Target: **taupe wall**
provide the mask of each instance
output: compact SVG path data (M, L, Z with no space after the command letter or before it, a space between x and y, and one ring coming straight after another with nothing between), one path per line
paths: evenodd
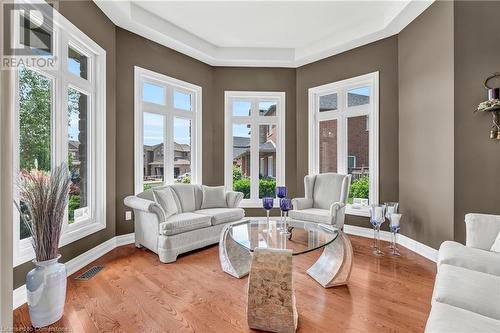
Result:
M212 162L212 167L217 173L212 181L216 184L224 184L224 91L278 91L286 93L286 156L285 171L286 183L289 187L289 192L292 196L296 193L295 182L296 176L295 163L296 159L295 138L295 106L296 102L295 87L295 69L279 68L251 68L217 67L214 70L214 117L211 121L214 129L213 134L213 145L219 148L214 151ZM247 216L256 216L265 214L262 209L246 209ZM274 214L279 213L275 210Z
M500 20L497 16L500 12L500 1L455 1L454 11L455 23L455 116L454 120L455 142L455 205L454 209L455 217L454 238L459 241L465 241L465 227L463 217L467 212L478 212L494 214L500 214L500 141L492 140L488 137L491 124L491 114L472 114L478 103L487 99L486 89L482 86L484 79L494 72L500 72ZM500 80L492 82L499 86Z
M402 211L405 217L401 232L418 241L436 248L446 239L453 239L453 204L454 196L453 187L454 167L453 152L454 138L453 117L454 109L453 80L454 74L453 51L453 2L439 2L435 3L402 31L398 36L399 60L399 199Z
M393 36L298 68L296 81L297 96L296 145L297 153L296 168L297 172L295 181L298 195L304 195L303 178L308 171L308 89L317 86L369 73L379 71L380 125L380 152L379 161L380 201L398 201L398 44L397 37ZM368 227L368 219L354 216L346 216L346 223Z
M203 137L203 178L205 183L210 185L216 183L214 180L220 179L220 169L213 169L214 157L222 150L214 140L216 132L220 132L220 128L214 126L212 119L217 119L218 115L212 106L213 100L213 67L125 30L117 27L116 32L117 54L116 62L117 78L116 92L117 108L117 135L116 154L117 162L116 177L117 181L116 192L116 233L119 235L134 232L133 221L125 221L123 200L126 196L134 194L134 70L134 66L138 66L188 82L202 87Z
M107 115L106 120L106 137L106 151L107 155L106 166L107 180L106 187L107 203L106 207L107 223L107 228L70 244L61 248L62 262L65 262L115 236L115 204L116 200L115 189L115 138L116 134L115 121L115 58L116 54L115 33L115 26L100 10L92 1L61 1L59 4L59 11L75 25L86 34L106 50L106 111ZM31 261L15 268L14 271L14 289L24 284L26 274L32 267Z
M133 69L135 65L199 85L203 88L203 177L205 185L223 184L224 118L224 90L241 90L286 91L287 114L286 182L293 197L303 195L303 176L307 173L308 145L307 90L312 87L376 71L380 72L380 201L400 201L405 214L403 233L433 247L447 239L464 240L463 213L474 211L500 214L500 206L496 198L499 187L500 156L498 143L487 138L490 121L489 115L473 115L471 111L485 96L481 81L493 71L500 71L499 23L496 17L500 4L496 2L475 2L435 3L397 36L390 37L295 69L271 68L241 68L213 67L114 26L92 1L64 1L59 4L59 11L107 51L107 229L61 248L64 262L118 234L133 233L133 222L124 220L123 198L133 193ZM14 287L22 285L31 264L27 263L14 269ZM347 216L347 224L368 226L367 219ZM249 216L264 213L258 209L246 211Z

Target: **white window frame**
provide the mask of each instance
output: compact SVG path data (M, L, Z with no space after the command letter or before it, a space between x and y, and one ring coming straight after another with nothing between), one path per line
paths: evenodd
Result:
M250 124L252 129L250 141L251 143L250 168L251 182L250 191L251 195L250 199L243 199L239 205L244 208L261 207L263 202L258 198L259 190L259 139L259 133L260 125L277 125L278 137L276 149L276 168L275 173L276 185L285 185L285 132L286 117L285 92L242 91L225 91L225 159L224 166L226 191L233 191L233 175L232 171L233 165L233 124ZM233 116L233 102L237 100L251 101L251 112L250 116ZM276 100L277 104L276 116L260 116L258 108L259 102L267 102ZM279 207L278 200L275 200L274 206Z
M181 118L191 120L191 184L202 184L202 87L149 70L135 66L134 71L134 164L135 162L134 173L135 183L134 188L135 194L143 192L144 156L144 143L143 112L159 114L165 117L164 124L164 184L174 184L174 151L173 142L174 118ZM161 105L143 101L143 84L147 82L160 86L165 89L165 105ZM191 95L191 110L178 109L174 108L173 94L174 90L180 91Z
M310 88L308 92L309 112L309 174L319 174L319 126L320 122L335 119L337 120L337 169L339 173L347 174L347 166L348 162L347 157L347 119L352 117L363 116L367 115L370 129L369 138L369 177L370 181L369 190L369 204L377 204L379 201L379 72L371 73L332 83ZM370 92L370 99L368 104L351 107L347 107L347 92L353 89L369 86ZM319 112L319 98L333 93L337 93L337 110ZM370 216L369 206L365 206L360 208L354 208L349 203L346 208L346 213L351 215L364 216Z
M28 68L37 72L52 81L51 150L51 162L52 168L67 161L68 151L68 89L73 88L88 95L87 112L89 126L88 131L88 188L87 192L89 205L87 215L69 225L67 213L64 222L59 247L61 247L106 228L106 51L53 8L54 44L54 53L58 58L56 70L49 70L34 68ZM20 233L19 212L14 207L14 267L36 258L31 242L31 238L20 240ZM87 56L88 62L87 81L68 71L68 45ZM15 103L14 127L13 131L15 136L14 150L17 157L14 160L14 171L17 175L20 169L19 160L19 72L16 70L14 90L12 89L12 97ZM19 200L18 189L14 189L14 200Z

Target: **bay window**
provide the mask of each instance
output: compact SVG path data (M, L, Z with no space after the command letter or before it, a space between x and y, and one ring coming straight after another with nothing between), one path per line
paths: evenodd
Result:
M18 176L24 171L39 170L49 173L57 166L63 163L67 164L70 172L71 182L70 196L63 228L60 247L106 227L106 186L105 166L106 162L105 143L106 111L105 103L106 87L106 52L101 47L54 10L53 30L46 32L53 43L53 54L57 60L55 68L22 67L16 71L13 95L16 102L14 122L15 148L14 173ZM29 233L19 214L27 214L27 207L19 198L18 188L14 185L14 197L20 208L20 212L14 207L14 262L16 266L34 258L34 254ZM29 24L24 24L21 29L29 28ZM12 34L20 34L16 27Z
M320 86L309 89L309 174L332 172L352 175L352 179L346 212L354 215L369 216L369 204L378 203L378 79L378 72L377 72Z
M175 183L201 183L201 99L202 89L198 86L135 66L135 190L136 194L156 186Z
M275 197L275 189L277 184L284 184L285 178L284 160L285 152L284 144L285 136L285 92L259 92L237 91L225 91L225 185L228 190L244 192L243 207L260 207L262 198L267 196Z

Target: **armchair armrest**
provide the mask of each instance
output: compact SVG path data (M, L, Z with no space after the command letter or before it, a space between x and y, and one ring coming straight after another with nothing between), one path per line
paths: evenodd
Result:
M166 215L163 209L156 202L149 200L137 197L138 196L127 196L124 200L124 204L132 209L137 210L144 212L153 213L157 215L159 221L161 222L166 220Z
M344 221L345 217L345 213L346 203L336 202L330 206L330 213L332 221L331 223L335 226L340 229L343 229Z
M309 198L295 198L293 199L292 200L292 205L294 210L301 210L311 208L313 207L313 200Z
M466 246L490 251L491 247L500 231L500 215L494 215L470 213L465 215L466 231Z
M231 191L227 191L226 194L226 203L228 208L234 208L238 207L240 203L244 196L245 195L241 192Z

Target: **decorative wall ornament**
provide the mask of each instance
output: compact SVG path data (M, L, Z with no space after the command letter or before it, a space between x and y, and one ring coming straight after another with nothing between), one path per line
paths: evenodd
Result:
M500 87L492 87L488 85L490 80L496 78L500 78L500 72L495 72L487 78L484 83L485 88L488 90L488 100L480 103L477 109L473 112L491 112L493 121L492 128L490 132L490 138L500 140Z

